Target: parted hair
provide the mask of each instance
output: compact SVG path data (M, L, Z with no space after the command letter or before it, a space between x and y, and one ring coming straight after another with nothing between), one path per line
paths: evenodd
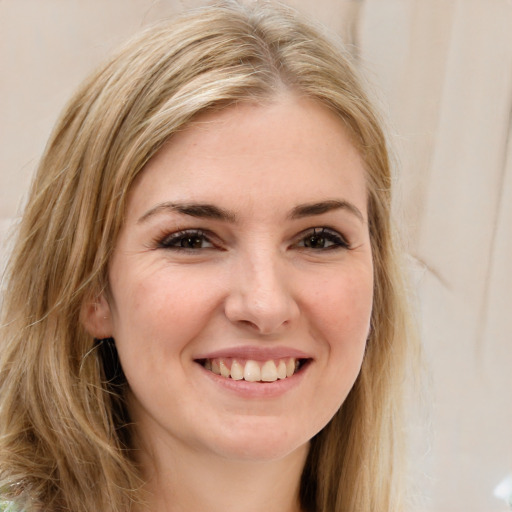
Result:
M112 374L112 353L106 353L80 323L82 305L98 296L108 286L108 266L123 220L127 197L135 178L164 143L201 113L223 109L240 102L266 103L285 89L318 101L340 117L364 161L367 179L369 223L375 278L371 330L360 374L347 399L326 427L313 438L301 481L300 498L304 512L395 512L402 509L401 462L403 372L409 343L407 301L391 215L391 175L387 144L380 120L348 53L290 8L268 3L245 5L225 1L149 27L126 44L81 86L65 109L52 134L33 181L4 278L0 340L0 494L26 511L129 512L142 498L143 483L132 450L132 428L123 398L127 383Z

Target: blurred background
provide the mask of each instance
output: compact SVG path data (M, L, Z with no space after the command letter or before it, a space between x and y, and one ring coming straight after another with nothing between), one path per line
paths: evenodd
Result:
M512 0L288 0L289 4L317 19L344 39L376 89L385 116L389 119L391 142L396 149L400 178L400 198L413 269L413 284L418 292L418 310L430 383L428 415L420 408L410 418L414 442L412 479L415 483L419 512L503 512L509 509L504 500L494 496L497 485L512 473ZM0 263L8 251L7 233L21 211L31 177L62 106L83 78L121 42L148 23L198 5L201 1L155 0L0 0Z

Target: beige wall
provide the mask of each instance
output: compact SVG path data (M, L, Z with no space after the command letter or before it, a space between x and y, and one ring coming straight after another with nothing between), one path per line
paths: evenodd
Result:
M357 53L378 89L389 118L402 169L403 206L413 256L426 356L430 365L433 384L430 436L419 428L415 466L421 473L418 486L424 512L501 512L508 508L493 496L493 489L512 469L512 159L511 126L512 90L512 2L508 0L289 0L357 44ZM0 2L0 226L0 260L7 251L5 231L17 216L32 174L58 112L79 82L112 48L144 24L200 2L161 0L4 0Z

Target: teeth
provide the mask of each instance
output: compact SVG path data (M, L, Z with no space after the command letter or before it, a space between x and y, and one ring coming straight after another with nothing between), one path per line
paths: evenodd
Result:
M229 377L230 375L230 371L229 369L224 362L224 361L221 360L219 364L220 372L220 374L224 377Z
M244 380L251 382L256 382L261 380L261 371L259 366L257 362L250 360L248 360L245 365L244 372Z
M250 382L273 382L293 376L300 366L299 360L294 358L282 359L277 363L273 360L269 360L263 363L253 360L246 360L245 363L232 359L231 363L231 367L228 367L230 359L226 360L218 358L213 359L206 359L203 364L204 368L211 371L217 375L235 380L244 380Z
M232 363L231 368L231 378L235 380L242 380L244 377L244 369L235 359Z
M273 382L277 380L278 376L277 369L275 364L273 360L265 362L261 369L261 380L265 382Z
M281 380L286 378L287 376L287 368L286 363L282 360L281 360L277 368L277 378Z
M219 375L221 374L219 364L217 360L213 360L211 364L211 371L216 374Z
M289 359L287 363L286 364L286 375L287 377L291 377L294 373L296 369L296 363L295 359Z

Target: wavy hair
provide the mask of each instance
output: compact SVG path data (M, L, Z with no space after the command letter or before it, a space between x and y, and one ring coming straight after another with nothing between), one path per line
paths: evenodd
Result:
M66 107L53 132L34 179L6 273L0 340L0 491L3 497L15 501L23 510L127 512L141 499L142 480L133 456L129 419L123 399L126 382L111 380L109 359L80 324L81 305L99 295L107 286L109 261L123 220L127 196L133 182L149 160L169 138L199 114L242 102L266 102L283 90L291 90L326 105L344 123L364 161L367 175L369 224L375 276L375 286L370 335L360 375L344 404L324 429L313 438L301 481L301 501L304 511L327 512L395 512L402 508L401 475L401 416L404 367L409 343L407 301L391 218L391 175L387 144L380 121L348 53L291 9L266 3L242 6L235 2L223 2L150 27L121 48L119 52L84 83Z

